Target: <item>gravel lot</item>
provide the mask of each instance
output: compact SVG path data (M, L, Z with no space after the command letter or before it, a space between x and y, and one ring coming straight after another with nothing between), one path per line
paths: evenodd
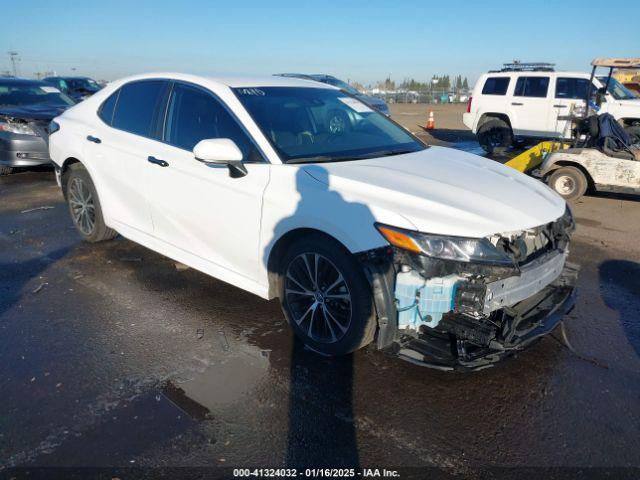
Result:
M511 467L531 467L532 478L543 478L539 467L598 467L590 473L631 478L640 471L640 206L636 197L588 196L573 205L578 227L572 246L571 259L581 265L577 306L564 323L573 351L563 345L557 333L497 367L470 374L451 374L425 369L368 349L340 359L322 358L295 343L278 306L192 270L179 268L174 262L120 237L95 246L80 242L51 171L45 169L0 177L0 478L7 466L24 468L3 473L21 479L27 467L68 467L141 468L127 471L154 477L147 468L200 467L357 466L371 468L430 467L429 477L478 477L482 475L524 473ZM460 124L461 105L433 106L439 130L424 136L430 142L455 146L474 141ZM394 119L418 132L430 107L423 105L392 105ZM425 470L407 470L403 478L425 478ZM231 470L207 469L209 476ZM574 475L577 470L558 470L558 474Z

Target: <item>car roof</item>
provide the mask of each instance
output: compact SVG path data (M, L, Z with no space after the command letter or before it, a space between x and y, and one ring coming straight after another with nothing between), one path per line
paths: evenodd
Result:
M6 77L0 77L0 84L7 86L49 86L45 82L37 80L31 79L18 78Z
M212 82L232 88L240 88L245 87L249 88L264 87L300 87L317 88L336 89L335 87L322 83L310 80L286 76L203 76L172 72L154 72L152 73L140 74L124 78L117 81L120 85L131 81L147 79L159 79L157 78L180 80L193 83Z

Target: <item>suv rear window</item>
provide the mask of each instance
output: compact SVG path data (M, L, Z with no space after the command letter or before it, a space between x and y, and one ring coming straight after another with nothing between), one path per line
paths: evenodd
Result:
M537 76L533 77L520 77L518 78L514 92L514 96L545 98L547 95L549 83L549 77L540 77Z
M587 92L589 81L585 79L579 78L557 77L556 84L555 97L559 99L585 99Z
M509 77L488 77L483 87L482 94L485 95L505 95L509 85L510 79Z

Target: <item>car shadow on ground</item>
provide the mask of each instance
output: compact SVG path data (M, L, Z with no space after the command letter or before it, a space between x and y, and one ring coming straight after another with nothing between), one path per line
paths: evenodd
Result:
M638 356L640 357L640 325L638 321L638 298L640 298L640 263L627 260L607 260L599 265L600 294L605 304L619 314L621 324L628 340Z

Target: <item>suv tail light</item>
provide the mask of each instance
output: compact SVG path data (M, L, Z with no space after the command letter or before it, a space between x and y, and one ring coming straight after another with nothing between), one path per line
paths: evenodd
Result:
M469 96L467 104L466 112L469 113L471 112L472 98L472 96Z

